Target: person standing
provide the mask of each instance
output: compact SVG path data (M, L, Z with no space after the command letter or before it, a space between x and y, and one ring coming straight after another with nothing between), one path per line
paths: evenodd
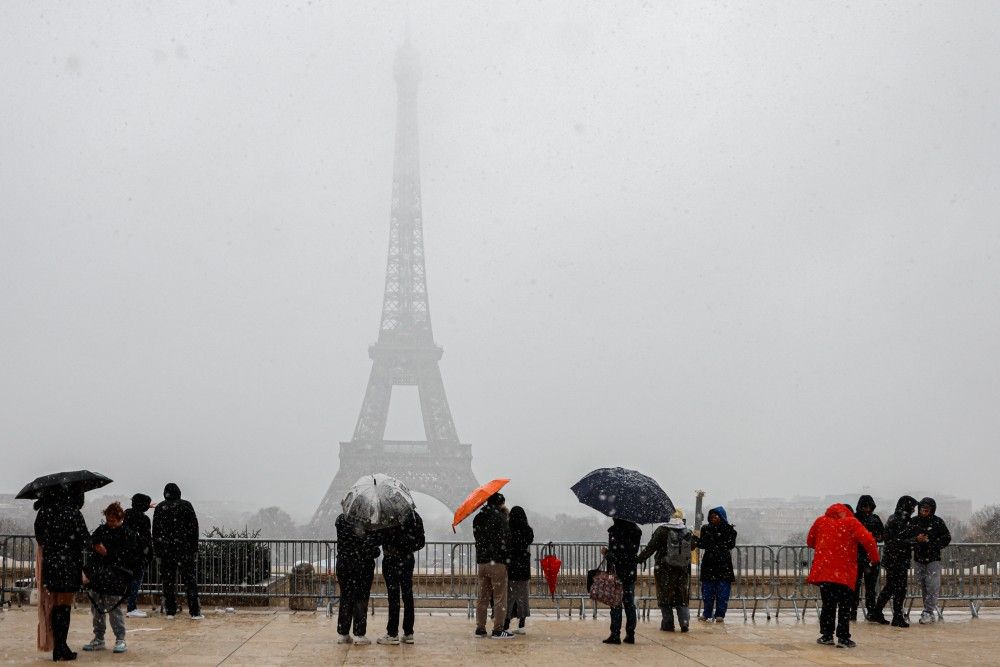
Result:
M414 624L415 618L412 582L415 563L414 552L424 549L425 541L425 533L422 519L415 509L405 517L401 524L379 531L383 553L382 570L387 589L388 607L388 618L385 635L377 640L377 644L398 645L400 598L403 605L403 632L402 643L413 644Z
M534 534L523 508L515 505L510 511L509 517L510 539L510 563L508 569L508 592L504 630L508 630L514 617L518 617L518 625L513 634L525 634L525 620L530 615L529 598L529 587L531 576L531 558L530 547L534 540Z
M36 541L41 553L38 563L41 575L40 582L42 599L39 606L41 613L47 605L51 607L48 620L40 618L40 622L47 620L51 627L52 661L75 660L78 654L71 651L67 643L71 615L70 611L76 594L82 586L83 555L90 542L90 535L81 511L84 501L84 492L75 486L58 486L44 492L34 506L37 511L34 527ZM40 626L39 633L40 649L47 634Z
M636 557L637 563L644 563L651 555L655 554L655 563L654 574L658 605L661 611L661 631L675 631L674 620L674 610L682 632L688 632L690 616L689 606L690 590L690 570L693 539L692 532L685 526L681 510L677 509L669 521L655 530L647 546Z
M637 558L642 536L641 529L633 522L615 518L608 530L609 538L608 545L601 548L606 557L609 568L616 574L623 586L622 606L610 610L611 624L609 637L602 642L609 644L635 644L636 612L634 595L637 572ZM623 608L625 616L625 639L621 638Z
M96 529L92 536L93 552L86 571L88 575L94 636L91 642L83 646L83 651L99 651L105 649L106 614L110 619L116 641L113 651L118 654L126 652L126 628L121 603L127 595L138 561L138 542L136 534L124 526L125 511L118 502L114 502L103 511L105 522Z
M366 637L367 623L367 613L376 560L380 553L377 537L367 524L340 514L335 523L337 538L336 576L341 589L337 626L339 644L369 645L371 641ZM354 634L353 640L351 634L352 626Z
M815 550L813 561L807 581L811 584L819 586L822 600L820 619L821 634L816 643L833 646L835 628L837 648L851 648L857 645L850 638L850 612L857 572L857 546L862 545L873 565L879 563L879 552L874 538L854 516L850 509L841 502L830 506L823 515L815 520L807 535L807 546Z
M938 600L941 584L941 550L951 542L951 534L944 521L936 515L936 502L933 498L925 497L919 502L917 516L912 519L911 526L914 537L913 557L915 574L921 586L923 602L923 610L919 619L919 624L930 624L936 622L939 613Z
M891 597L893 606L892 626L905 628L910 626L902 612L907 590L907 574L909 569L914 535L911 528L911 516L918 503L916 499L910 496L905 495L899 498L894 513L887 521L884 532L885 543L882 564L886 572L885 583L869 616L869 621L881 624L890 624L882 612Z
M859 546L858 551L858 570L852 607L852 621L857 621L861 596L861 588L863 583L865 592L865 619L871 616L875 605L878 592L879 567L873 565L867 556L864 549ZM869 532L877 542L882 542L884 538L884 527L881 518L874 512L876 505L872 496L868 495L861 495L857 503L855 513L855 517Z
M202 620L197 582L197 558L199 535L199 527L196 513L191 503L181 498L181 491L176 483L166 483L163 493L165 499L155 507L152 524L152 536L154 552L159 561L163 589L165 613L168 619L173 619L177 613L176 582L179 574L185 586L188 611L192 620Z
M511 639L513 634L503 629L507 605L507 567L510 551L510 528L504 508L505 498L501 493L494 493L487 500L474 519L473 530L476 548L477 571L479 588L476 610L476 637L487 637L486 622L491 595L494 603L493 627L490 637L496 639Z
M724 508L720 506L709 510L707 524L703 527L696 541L698 547L704 550L700 562L700 577L702 593L703 609L700 619L707 622L723 623L728 607L732 584L735 580L731 551L736 546L737 532L729 522Z
M137 493L132 496L131 507L125 510L124 526L130 530L136 535L137 543L137 559L134 577L130 583L126 607L126 615L130 617L141 618L147 617L146 612L137 608L138 595L153 552L152 545L151 520L146 513L152 506L152 500L150 496L141 493Z

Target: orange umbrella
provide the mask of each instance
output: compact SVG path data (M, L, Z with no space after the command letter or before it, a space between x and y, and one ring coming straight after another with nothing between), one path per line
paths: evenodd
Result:
M456 532L456 526L485 503L488 498L499 490L511 480L504 478L498 478L484 484L471 492L456 510L454 515L452 527L454 532Z

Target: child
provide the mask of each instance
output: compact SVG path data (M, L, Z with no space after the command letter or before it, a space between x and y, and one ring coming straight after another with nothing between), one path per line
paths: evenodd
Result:
M93 550L86 570L89 582L94 634L94 639L83 647L83 651L97 651L105 649L105 613L109 616L116 641L113 652L124 653L127 649L125 639L126 631L121 604L126 596L132 577L136 558L137 540L135 535L123 525L125 513L120 503L114 502L103 511L105 522L95 530L92 536Z

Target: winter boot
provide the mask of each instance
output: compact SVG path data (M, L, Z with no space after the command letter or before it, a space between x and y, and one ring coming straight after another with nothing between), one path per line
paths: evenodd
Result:
M900 615L898 616L894 615L891 622L892 627L906 628L910 625L904 616Z
M867 620L869 622L884 625L890 624L889 620L885 618L883 612L874 610L868 613Z
M662 605L659 606L661 613L661 619L660 630L663 631L674 632L674 627L673 610L668 606Z
M77 659L77 654L70 649L67 643L68 634L70 622L70 606L59 605L52 608L51 617L54 643L53 648L53 661L71 661Z

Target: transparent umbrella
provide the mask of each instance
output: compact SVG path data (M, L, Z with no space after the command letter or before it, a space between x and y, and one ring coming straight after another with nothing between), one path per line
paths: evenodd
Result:
M342 507L347 517L377 528L399 524L415 507L410 490L400 480L380 473L361 477L348 491L342 502Z

